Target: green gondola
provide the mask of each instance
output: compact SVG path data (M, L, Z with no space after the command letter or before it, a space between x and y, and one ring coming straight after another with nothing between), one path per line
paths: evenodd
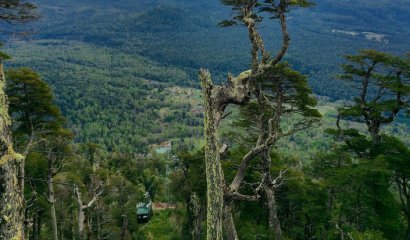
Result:
M148 223L152 216L153 216L152 199L151 201L150 191L157 179L156 178L144 195L145 199L145 201L143 202L141 202L136 205L136 210L137 222L140 223Z
M137 204L136 208L136 212L137 218L138 223L148 223L151 218L153 214L152 206L152 202L150 200L148 203L144 203L142 202Z

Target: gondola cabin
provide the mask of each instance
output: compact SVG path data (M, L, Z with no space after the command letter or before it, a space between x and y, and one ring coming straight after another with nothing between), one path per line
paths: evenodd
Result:
M136 211L137 219L138 223L147 223L151 218L153 214L152 206L152 202L151 201L148 203L144 203L142 202L137 204Z

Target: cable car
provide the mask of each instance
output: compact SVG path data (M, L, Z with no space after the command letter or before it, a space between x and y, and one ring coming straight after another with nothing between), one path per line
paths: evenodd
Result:
M137 222L140 223L148 223L151 218L153 214L152 203L149 192L147 192L143 195L145 195L145 202L141 202L137 204L136 208Z
M136 212L137 218L138 223L148 223L151 218L153 214L152 206L152 202L150 201L147 203L141 202L137 204L136 208Z

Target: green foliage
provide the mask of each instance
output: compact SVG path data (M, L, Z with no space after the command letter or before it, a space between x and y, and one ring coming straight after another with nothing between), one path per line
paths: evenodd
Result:
M38 132L48 134L45 132L55 129L64 122L64 118L61 115L59 108L55 105L51 88L40 77L37 73L30 69L24 68L23 69L13 70L8 70L7 75L8 83L6 91L9 101L10 106L9 110L14 120L13 124L14 134L23 135L25 134L30 136Z
M1 51L0 54L0 58L3 62L3 60L7 60L11 59L11 57L5 53ZM1 48L3 46L1 45L0 45Z
M0 3L0 8L2 12L2 14L1 21L4 22L12 24L19 23L25 23L33 21L39 18L36 11L37 7L33 4L26 1L14 0L5 0Z
M378 231L367 231L363 233L355 231L351 236L355 239L360 240L382 240L387 239L383 237L383 233L382 233Z
M362 122L366 124L369 133L374 143L380 142L380 131L382 127L393 122L401 112L408 112L410 107L410 86L409 79L406 72L410 69L410 62L406 62L406 58L401 58L385 53L378 52L373 50L361 50L358 55L346 56L346 58L350 63L341 65L345 73L341 77L341 79L350 81L354 87L360 89L359 96L353 99L354 103L339 109L339 115L338 126L341 134L343 135L343 131L340 125L340 119L346 119L358 122Z
M168 140L188 139L202 135L202 117L201 109L198 105L199 101L199 91L193 89L174 87L171 81L184 81L187 77L183 71L173 68L160 67L159 64L140 57L133 58L133 56L125 54L118 54L110 50L76 42L48 41L41 41L27 48L22 47L21 52L35 55L37 59L32 65L43 73L45 78L54 85L59 85L55 88L56 102L61 108L63 113L68 119L68 125L76 132L76 140L80 142L95 142L110 151L133 152L148 153L149 145ZM64 57L54 55L50 46L57 46L64 49ZM54 56L49 66L44 67L41 62L42 57L49 58ZM65 71L55 72L55 68L65 68ZM87 90L86 95L80 89ZM73 61L72 59L83 59Z
M201 153L180 155L176 171L171 173L171 191L166 191L168 160L162 156L136 157L135 152L148 152L149 144L171 139L175 142L185 142L182 147L197 144L202 133L202 116L198 91L188 88L195 86L196 68L208 65L221 79L228 68L235 73L247 65L247 45L241 40L246 32L236 29L222 31L215 27L225 10L209 1L180 1L172 7L166 4L152 9L153 1L61 1L57 3L39 0L44 4L44 14L54 22L40 22L39 40L28 43L15 43L10 49L16 57L11 64L15 66L31 66L40 72L52 86L56 94L56 102L67 117L70 128L75 131L80 146L71 144L71 133L61 128L55 131L50 145L61 143L54 149L67 163L55 180L80 186L85 201L91 200L94 186L103 183L104 192L92 208L86 212L92 226L90 236L114 239L121 239L123 215L128 215L129 230L135 239L179 239L190 234L185 229L192 215L185 206L155 214L151 225L138 226L134 217L135 205L153 182L157 181L151 193L157 201L169 199L169 192L173 192L173 198L186 203L192 192L197 192L204 201L204 183ZM315 152L329 150L333 142L323 131L334 124L336 112L334 104L327 101L317 107L305 77L283 64L271 70L272 77L288 89L286 110L301 116L287 116L280 127L288 131L302 116L319 117L318 111L324 115L321 127L304 131L278 142L272 170L274 174L286 166L290 166L285 185L278 190L279 214L287 239L340 239L342 233L349 234L356 239L397 239L401 237L403 225L403 214L399 214L398 187L387 184L393 177L392 172L401 179L408 176L408 128L404 124L384 125L382 141L375 147L367 135L364 125L356 121L361 114L360 107L343 108L346 121L341 125L347 128L344 133L350 144L342 145L329 154L324 154L311 159ZM388 60L389 67L402 70L405 77L409 79L408 60L370 51L360 53L361 57L347 57L354 62L344 68L352 74L343 76L351 82L334 84L332 78L337 71L338 55L369 46L398 53L408 48L407 7L403 3L388 7L384 4L362 0L346 4L337 1L323 0L315 10L308 13L302 9L292 13L289 23L294 34L292 46L287 57L292 66L310 76L315 92L339 98L357 94L349 86L355 75L364 73L356 66L375 60L384 69L372 76L377 83L385 82L383 86L391 92L408 92L408 87L387 76L382 61ZM266 232L266 206L261 203L247 203L236 207L239 213L235 218L241 238L252 239ZM70 186L57 186L59 223L65 238L71 238L73 226L76 222ZM39 194L39 200L30 214L43 216L42 238L48 238L48 204L42 195L46 188L46 184L33 181L34 189L26 188L28 197L35 189ZM37 148L27 157L27 175L41 179L45 178L47 165L44 150ZM382 32L390 40L389 44L368 41L362 36L344 36L329 32L333 29ZM230 150L223 163L227 179L231 179L237 164L249 144L243 144ZM383 113L374 115L381 120L385 113L397 107L395 102L381 97L382 102L366 106ZM276 16L277 7L278 1L266 1L265 5L254 5L265 12L257 12L253 17L257 22L260 16ZM277 85L261 82L271 100L276 99ZM284 1L288 8L309 6L309 1ZM254 125L248 132L243 131L244 138L231 140L253 140ZM44 84L35 83L41 93L48 97L39 100L50 101ZM250 115L259 112L253 105L239 110ZM234 7L258 1L224 1ZM261 25L262 34L271 34L267 29L276 29L276 25ZM256 173L245 176L247 182L255 182L260 176ZM270 116L275 112L267 107L266 115ZM387 134L401 137L405 144ZM235 21L227 20L223 25L232 25ZM100 7L109 2L113 8ZM16 123L20 122L18 114L14 114ZM248 127L246 121L236 123ZM58 142L62 134L67 140ZM233 116L237 116L238 109L233 109ZM274 78L277 73L284 78ZM98 222L107 222L100 227Z
M315 108L317 104L316 98L312 95L313 93L308 83L307 77L292 69L288 63L282 63L276 65L271 69L266 72L266 76L262 77L259 82L263 91L266 91L267 98L272 102L275 102L279 95L282 95L284 104L286 109L281 110L286 114L290 114L294 113L309 118L320 118L321 114Z
M261 23L264 16L259 13L267 13L271 19L280 17L278 15L279 12L288 12L290 7L309 7L315 5L311 2L306 0L283 0L279 1L273 0L264 1L254 0L221 0L222 4L233 7L231 8L236 14L232 20L225 20L218 24L220 25L218 26L227 27L235 25L242 24L245 18L244 12L251 12L250 17L253 20L257 23Z
M183 218L185 215L184 211L178 210L163 210L155 213L156 214L153 220L148 224L146 228L143 228L134 235L134 239L140 240L151 239L177 240L181 239L182 233Z
M407 211L400 212L400 210L408 209L408 205L403 200L403 193L407 191L407 172L399 170L397 166L406 166L409 158L408 147L396 138L381 133L382 127L392 124L400 112L408 108L408 80L405 73L407 66L405 59L372 50L363 50L358 55L345 57L352 63L342 66L345 73L342 77L356 85L361 91L360 95L354 99L354 104L339 109L339 117L337 122L338 130L329 130L328 132L337 136L337 140L341 140L345 143L334 148L333 154L325 156L317 160L317 164L311 164L314 170L313 177L321 179L328 189L330 201L335 207L330 206L332 217L339 228L340 234L347 232L354 234L361 239L384 239L402 239L405 233L402 229L404 229L403 212L405 216ZM340 119L347 121L352 121L367 127L367 131L361 131L357 128L350 126L345 130ZM390 184L393 178L396 183L396 188L392 189ZM322 161L329 161L334 163L323 165ZM397 195L401 196L399 202Z

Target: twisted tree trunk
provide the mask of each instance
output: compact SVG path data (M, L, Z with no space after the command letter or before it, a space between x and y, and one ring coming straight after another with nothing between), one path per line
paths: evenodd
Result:
M22 156L14 152L11 139L11 135L9 129L11 122L8 110L8 104L7 97L5 92L6 82L3 65L0 59L0 204L0 239L20 240L24 239L23 228L23 202L19 191L18 180L18 163Z
M248 29L249 39L252 44L252 69L243 72L236 78L229 74L225 85L213 85L209 71L205 70L200 70L199 76L203 92L205 118L204 122L205 148L205 160L207 184L207 240L218 240L222 239L222 225L224 210L228 213L227 216L233 233L235 226L232 217L230 207L224 209L224 194L230 201L235 200L256 201L256 196L245 196L237 193L250 160L260 153L262 146L258 146L245 156L234 182L227 189L225 185L223 173L220 161L221 149L219 139L218 130L220 122L226 117L225 110L230 104L239 105L244 105L248 103L255 90L256 81L264 75L268 69L279 63L284 56L288 48L290 41L289 33L287 31L285 11L286 5L286 0L281 0L281 4L278 7L278 12L283 38L282 46L274 59L270 60L270 55L266 50L262 38L257 29L253 11L256 5L256 2L244 5L240 13L243 15L241 20Z

